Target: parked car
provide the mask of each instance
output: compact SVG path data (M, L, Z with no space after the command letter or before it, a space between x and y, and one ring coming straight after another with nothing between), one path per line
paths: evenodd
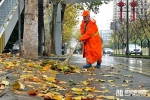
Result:
M15 54L19 52L19 40L18 40L14 43L16 44L13 44L12 50L12 54ZM22 45L23 40L21 38L21 43L20 44Z
M140 46L136 44L129 44L129 52L130 56L132 54L138 54L142 55L142 50L141 46ZM125 52L126 54L126 46L124 50Z
M103 54L113 54L115 52L110 48L104 48L103 50Z

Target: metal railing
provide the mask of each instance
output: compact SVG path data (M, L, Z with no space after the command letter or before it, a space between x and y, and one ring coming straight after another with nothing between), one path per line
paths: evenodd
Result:
M0 3L0 34L3 29L3 26L5 22L6 22L8 17L9 17L10 14L13 10L18 0L2 0Z

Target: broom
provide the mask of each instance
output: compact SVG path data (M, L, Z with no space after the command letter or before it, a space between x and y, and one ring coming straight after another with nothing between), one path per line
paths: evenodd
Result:
M67 58L62 64L65 65L63 64L68 64L69 60L71 57L73 53L79 44L81 42L77 42L77 43L73 49L72 51Z

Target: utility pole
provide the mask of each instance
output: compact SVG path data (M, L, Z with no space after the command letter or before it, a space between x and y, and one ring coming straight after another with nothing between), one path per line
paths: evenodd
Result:
M18 32L19 44L19 55L21 55L22 57L21 50L21 21L20 8L20 0L18 0L18 20L19 18L18 23Z

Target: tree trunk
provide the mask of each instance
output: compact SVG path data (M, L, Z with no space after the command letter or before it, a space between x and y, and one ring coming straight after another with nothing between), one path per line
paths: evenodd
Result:
M44 31L45 35L44 44L44 50L43 55L46 56L50 56L51 54L51 37L50 30L51 32L50 27L50 23L51 15L50 17L51 13L51 9L49 8L51 8L49 4L49 0L44 0L44 6L43 4L44 10Z
M38 0L25 0L25 10L24 25L23 43L22 54L23 52L23 57L27 58L36 59L38 58Z
M56 26L56 21L57 13L58 3L61 1L59 0L52 0L53 4L53 8L52 19L52 24L51 37L51 52L52 54L56 54L55 45L55 40Z

